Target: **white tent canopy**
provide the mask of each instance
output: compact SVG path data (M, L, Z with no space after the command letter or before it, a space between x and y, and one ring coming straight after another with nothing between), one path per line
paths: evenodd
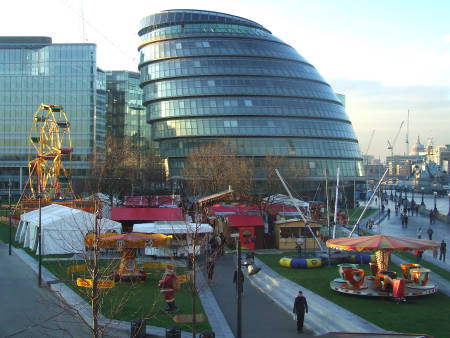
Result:
M84 236L90 231L94 231L95 221L95 215L79 209L75 209L60 205L54 204L41 208L41 222L42 230L41 234L42 248L42 255L55 254L77 253L84 250ZM20 243L37 253L39 249L37 242L39 222L39 211L38 209L22 215L16 235L16 240ZM117 232L121 232L121 224L116 222L102 217L97 223L100 233L104 233L113 230Z
M212 233L213 229L211 225L207 224L202 224L178 222L157 222L153 223L134 224L133 228L133 232L153 233L168 234L192 234L196 232L199 233Z
M291 199L287 196L283 194L276 194L268 197L265 197L263 200L271 204L282 204L291 206L295 206ZM309 203L301 200L299 199L294 198L294 200L298 207L308 208L309 207Z
M169 235L177 235L172 243L172 247L157 247L145 248L145 254L164 257L179 256L183 256L187 257L188 255L193 253L192 240L192 235L196 233L201 235L212 234L213 232L213 227L208 224L201 224L189 222L167 222L162 221L153 223L134 224L133 229L134 232L152 233L159 233ZM196 246L195 254L199 255L201 251L201 245ZM186 235L186 237L182 236L179 235Z

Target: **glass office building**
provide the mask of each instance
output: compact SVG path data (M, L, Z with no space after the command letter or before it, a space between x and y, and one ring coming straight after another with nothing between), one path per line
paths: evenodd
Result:
M7 196L8 179L12 177L13 193L19 194L27 181L28 171L28 143L34 114L41 103L61 105L64 109L71 124L71 135L73 148L72 167L72 182L75 187L81 185L89 174L90 160L100 150L104 148L105 129L106 75L96 66L96 44L53 44L51 37L0 37L0 195Z
M126 138L130 139L133 146L142 149L147 148L151 146L151 126L147 122L145 109L142 103L142 95L143 91L140 87L140 78L139 73L127 71L106 71L107 98L107 104L106 117L107 125L106 130L107 136L115 137L119 139Z
M290 178L310 182L324 179L324 168L328 169L328 176L335 176L338 168L346 179L362 177L361 155L357 139L343 105L330 86L321 76L316 69L293 48L273 35L269 30L259 24L241 17L216 12L193 10L168 10L145 17L141 20L139 34L141 38L139 66L143 91L143 103L146 108L148 122L152 124L152 137L160 146L161 156L167 159L170 176L180 176L189 152L200 144L227 138L240 155L262 160L267 155L283 156L287 159L285 168L281 168L285 173L290 172Z

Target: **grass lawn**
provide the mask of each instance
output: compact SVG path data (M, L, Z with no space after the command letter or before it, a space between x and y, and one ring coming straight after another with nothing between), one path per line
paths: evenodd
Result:
M442 293L421 297L409 297L407 302L398 304L391 300L387 299L367 297L359 297L341 294L330 289L329 285L330 281L338 276L337 267L333 266L306 270L285 268L279 265L279 259L289 254L261 254L257 257L281 275L305 287L323 297L375 324L387 330L405 333L425 333L437 337L447 337L450 330L450 301L449 297ZM400 267L390 263L390 270L400 273ZM369 272L368 266L362 266L368 276Z
M107 318L128 321L139 318L146 318L146 324L165 328L175 325L179 326L183 331L192 331L192 323L183 324L173 322L173 315L168 315L159 311L167 305L158 287L158 283L164 271L145 269L148 273L146 281L124 282L116 283L114 288L101 291L104 295L101 311ZM92 289L81 288L76 286L76 277L87 277L85 272L82 271L75 274L67 273L67 267L79 264L84 264L84 261L66 260L58 260L46 261L44 258L65 258L73 256L71 255L50 255L43 258L43 265L61 280L67 280L66 284L87 301L89 301L88 293ZM189 283L184 283L179 290L175 292L175 303L180 310L179 314L192 314L192 297ZM0 239L7 244L9 240L9 225L0 222ZM117 268L119 262L119 258L114 260L102 260L101 265L106 269ZM212 330L207 318L204 322L197 323L196 328L197 332L201 332L207 330ZM196 313L201 313L205 314L200 300L196 294ZM32 257L37 260L38 257L28 249L23 249ZM187 269L177 269L177 274L184 274L186 270ZM13 241L15 247L22 248L19 244ZM12 238L14 239L16 229L13 226L13 233Z

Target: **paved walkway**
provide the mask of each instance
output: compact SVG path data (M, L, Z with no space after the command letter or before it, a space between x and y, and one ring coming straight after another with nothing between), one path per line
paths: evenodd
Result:
M22 260L18 256L15 249L10 257L8 254L8 245L0 240L0 272L0 292L1 296L0 309L0 337L83 337L90 336L88 328L76 318L71 308L67 306L52 292L45 287L39 289L37 275L31 270L25 267Z
M293 301L298 292L298 286L293 294L290 295L290 308L288 312L275 301L273 293L267 293L266 291L254 286L252 277L248 278L247 273L244 272L245 279L242 300L242 337L249 337L271 338L276 337L299 337L296 328L296 322L292 315ZM236 288L233 282L233 277L236 266L237 259L235 253L228 253L223 256L219 256L216 260L213 281L209 283L209 287L217 301L224 314L226 319L230 326L234 335L237 335L237 309ZM302 336L306 337L313 336L314 332L308 327L306 327ZM261 275L260 271L256 276ZM216 337L224 337L222 336L216 335Z

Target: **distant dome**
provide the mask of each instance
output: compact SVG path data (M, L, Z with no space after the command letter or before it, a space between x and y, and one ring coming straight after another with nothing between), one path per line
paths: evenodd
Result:
M420 143L420 138L418 135L416 143L413 146L411 150L410 155L419 155L419 153L426 151L424 145Z

